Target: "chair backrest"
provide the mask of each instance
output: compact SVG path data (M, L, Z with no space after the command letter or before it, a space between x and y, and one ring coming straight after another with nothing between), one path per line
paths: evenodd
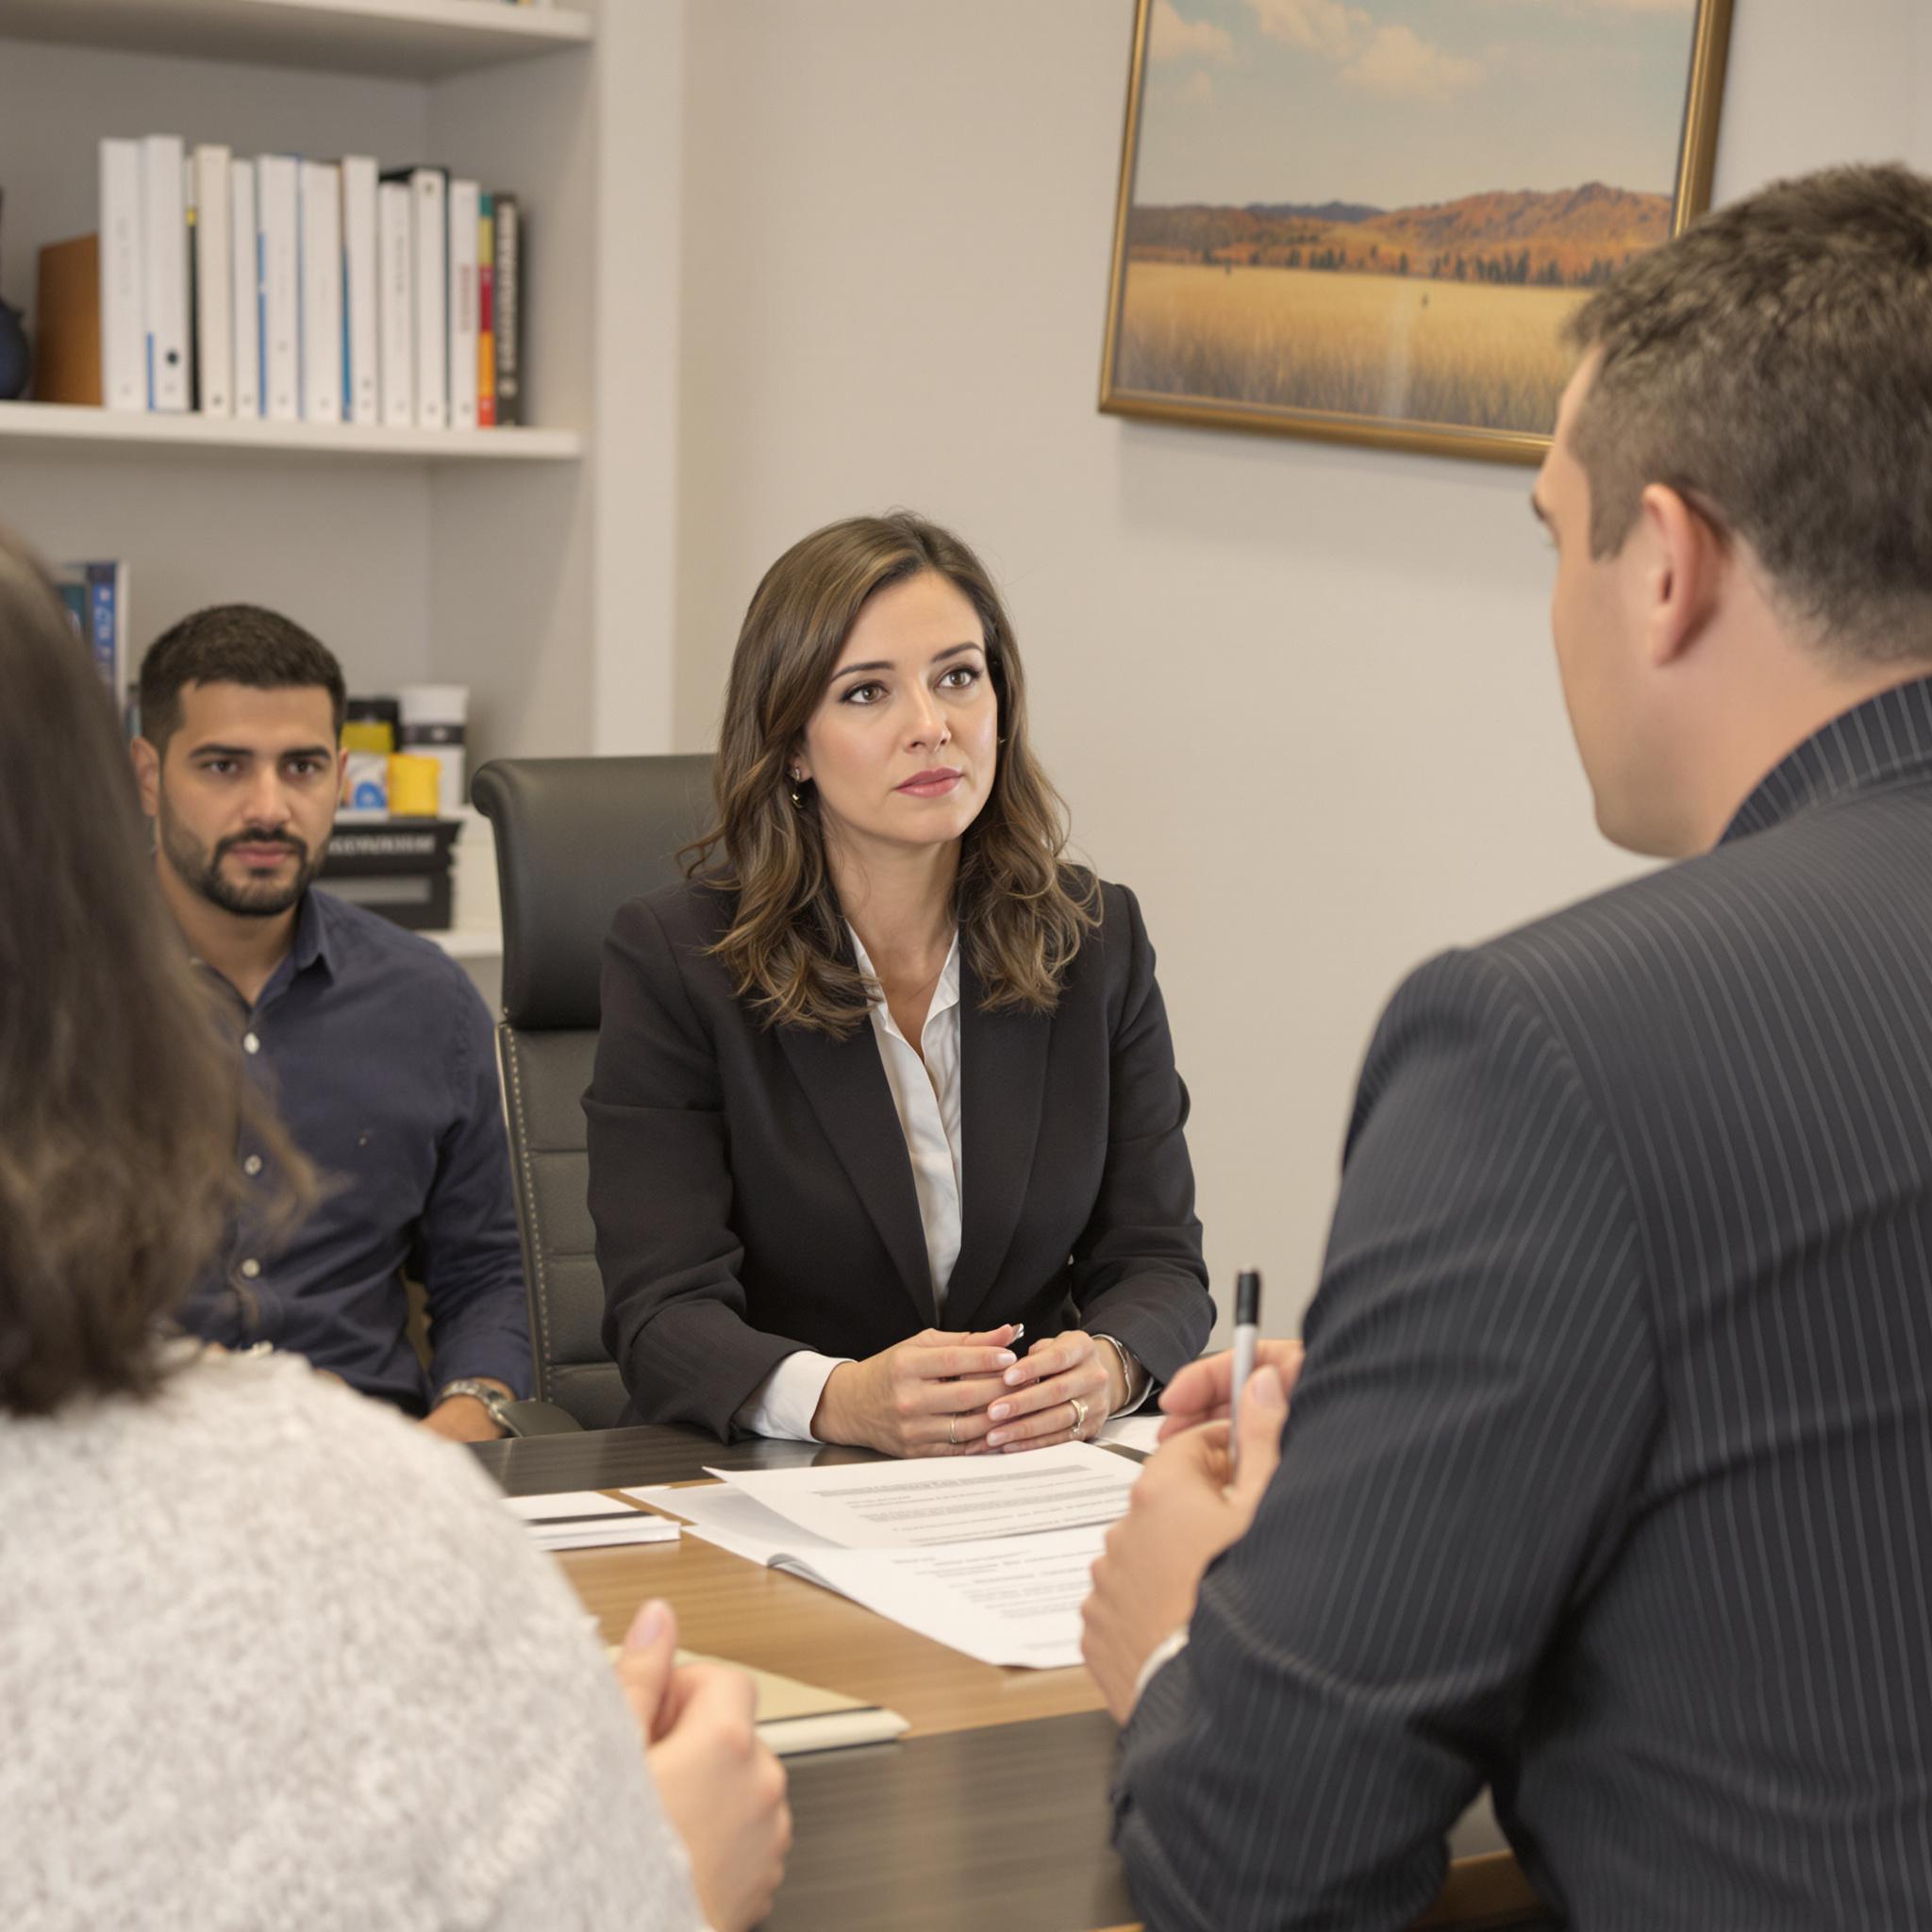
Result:
M587 1202L588 1162L581 1096L591 1081L600 1017L599 985L602 941L620 905L682 876L675 854L708 827L712 812L710 755L492 760L475 773L471 796L494 827L504 924L503 1013L497 1038L531 1312L537 1397L559 1405L589 1429L614 1425L626 1400L622 1381L601 1341L605 1299Z

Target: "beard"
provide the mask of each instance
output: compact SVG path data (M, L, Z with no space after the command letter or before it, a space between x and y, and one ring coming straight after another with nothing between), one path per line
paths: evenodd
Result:
M167 810L164 801L158 818L161 847L172 868L185 884L221 910L242 917L275 917L295 906L320 871L326 854L312 855L305 842L290 834L247 828L208 846ZM231 851L243 845L281 847L297 860L292 878L236 884L223 873L223 863Z

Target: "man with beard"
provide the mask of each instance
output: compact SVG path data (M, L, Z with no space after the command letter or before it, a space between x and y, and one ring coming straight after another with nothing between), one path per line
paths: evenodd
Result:
M201 1283L183 1319L193 1331L228 1348L266 1344L301 1354L365 1394L391 1402L454 1440L500 1436L502 1405L528 1391L531 1362L523 1272L489 1015L466 975L433 944L312 886L325 855L341 787L345 685L333 654L290 620L258 607L228 604L188 616L155 642L142 664L142 735L132 749L144 808L157 824L157 862L164 899L233 1024L247 1074L265 1083L296 1142L330 1181L321 1204L293 1233L276 1237L244 1210L234 1220L218 1269ZM407 1334L406 1268L425 1283L433 1360L426 1375ZM269 1188L269 1155L244 1139L236 1155L242 1176Z

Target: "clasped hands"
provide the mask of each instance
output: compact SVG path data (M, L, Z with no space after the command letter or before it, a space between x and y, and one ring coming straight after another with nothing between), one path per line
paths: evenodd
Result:
M929 1329L866 1359L840 1364L825 1382L811 1427L822 1441L870 1447L901 1457L1014 1453L1095 1436L1107 1418L1126 1401L1127 1391L1118 1353L1077 1328L1038 1341L1021 1357L1010 1347L1018 1332L1012 1324L984 1332L950 1332Z
M1225 1353L1189 1364L1162 1391L1160 1444L1135 1483L1127 1513L1108 1533L1103 1556L1092 1565L1092 1588L1082 1610L1084 1659L1116 1722L1125 1724L1138 1696L1141 1671L1158 1647L1191 1622L1202 1576L1212 1560L1246 1533L1278 1461L1288 1400L1302 1361L1302 1345L1296 1341L1260 1341L1257 1367L1242 1395L1237 1445L1229 1434L1232 1357Z

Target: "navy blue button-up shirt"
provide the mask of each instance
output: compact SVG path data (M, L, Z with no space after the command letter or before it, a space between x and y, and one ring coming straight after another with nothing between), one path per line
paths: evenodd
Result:
M458 1376L491 1376L527 1395L532 1369L525 1284L490 1015L464 972L434 945L375 914L311 888L299 909L292 945L251 1009L221 976L210 974L231 1001L245 1067L269 1093L292 1139L324 1175L325 1198L299 1226L273 1246L244 1213L181 1318L191 1331L233 1348L262 1341L307 1357L359 1391L423 1415L437 1390ZM407 1333L406 1270L425 1285L434 1358L426 1377ZM236 1154L244 1176L267 1184L274 1176L265 1151L244 1136Z

